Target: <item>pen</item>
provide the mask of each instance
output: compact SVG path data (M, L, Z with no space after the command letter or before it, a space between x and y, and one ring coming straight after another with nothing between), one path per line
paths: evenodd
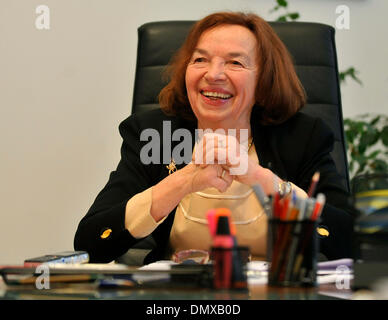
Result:
M294 198L293 204L289 211L289 215L287 218L287 224L284 236L283 246L281 250L283 256L280 262L279 275L279 281L284 281L286 277L286 272L288 263L292 258L292 247L293 233L295 228L298 223L297 218L299 213L299 209L296 205L296 199Z
M271 216L271 196L269 197L265 194L260 184L255 184L257 185L253 185L252 188L263 209L267 216Z
M315 205L312 215L311 220L315 221L316 220L319 218L325 203L326 199L325 195L321 193L320 192L317 196L316 204Z
M316 201L310 198L306 200L306 206L305 219L308 219L305 223L305 231L301 234L305 236L303 236L299 239L300 243L300 249L296 257L295 262L293 274L294 279L298 280L303 273L301 269L304 259L304 253L307 246L312 240L312 234L315 226L315 222L312 218L313 211L316 206Z
M298 210L294 227L292 233L292 237L289 256L288 262L287 264L285 277L285 281L291 282L292 278L292 272L294 265L298 246L301 232L302 228L302 220L304 219L304 215L306 204L306 203L305 199L297 199L296 203Z
M316 187L317 184L320 178L320 174L317 170L317 172L315 172L312 178L311 184L309 189L308 192L308 197L310 197L311 198L314 194Z
M273 214L274 218L280 218L281 205L280 204L280 196L278 192L274 194L273 201Z

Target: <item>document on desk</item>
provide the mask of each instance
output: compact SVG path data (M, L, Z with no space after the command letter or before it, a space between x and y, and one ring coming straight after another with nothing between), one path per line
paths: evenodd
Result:
M340 281L346 282L353 279L353 259L339 259L335 260L320 262L317 265L317 278L318 284L322 284L337 283ZM250 261L247 265L248 284L267 284L268 270L269 263L265 261Z
M141 274L137 274L133 275L133 279L139 283L143 283L152 281L165 280L169 280L170 278L170 274L166 273L159 273L155 272L157 273ZM139 270L141 270L166 271L171 270L171 266L176 264L178 263L171 261L173 260L162 260L140 267Z
M319 285L320 284L336 283L343 282L347 282L353 279L353 259L337 259L339 260L334 260L322 262L318 263L317 277Z
M268 280L267 278L268 276L268 269L269 263L265 261L252 261L247 263L247 276L248 284L251 285L267 284Z
M114 263L94 263L72 264L56 263L54 264L50 264L49 266L50 270L70 270L79 271L77 270L86 271L105 271L110 272L108 271L128 270L128 266L124 264Z

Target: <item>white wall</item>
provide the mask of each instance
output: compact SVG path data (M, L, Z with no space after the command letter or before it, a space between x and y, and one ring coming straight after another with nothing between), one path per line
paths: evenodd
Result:
M78 223L118 162L121 140L117 128L119 123L130 114L137 45L137 27L146 22L155 20L198 19L216 10L251 10L270 20L277 16L268 14L275 1L269 0L237 0L227 5L225 0L198 0L192 1L160 0L0 0L0 148L0 264L21 263L24 258L64 250L72 249L73 237ZM350 30L337 30L337 45L340 70L355 65L365 86L350 82L343 88L344 116L366 112L386 112L388 75L386 60L388 53L386 13L388 9L388 0L289 0L291 9L302 13L301 20L322 22L335 26L335 7L340 4L347 4L351 11ZM35 26L35 8L42 3L50 8L50 30L38 30Z

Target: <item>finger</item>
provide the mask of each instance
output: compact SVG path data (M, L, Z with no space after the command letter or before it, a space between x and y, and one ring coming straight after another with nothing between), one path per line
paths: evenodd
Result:
M230 174L229 170L224 170L222 174L221 178L225 181L230 185L233 181L234 177L231 175Z
M220 192L225 192L228 188L230 184L228 182L221 178L216 178L218 179L215 179L213 184L214 188L215 188Z
M218 165L214 165L216 169L218 179L219 178L221 178L223 174L224 169L220 166Z
M212 164L216 163L215 159L224 163L226 162L226 158L227 150L226 146L227 144L225 135L213 133L206 133L200 140L197 144L193 153L192 159L194 160L196 164Z
M206 150L206 163L209 164L226 164L227 162L227 149L223 147L217 147L209 146L209 143L208 146Z
M234 176L231 174L230 170L231 168L227 166L223 166L223 168L225 171L225 173L224 173L222 178L229 183L230 183L234 180Z
M195 145L194 150L192 157L192 160L194 164L200 165L205 164L206 143L206 140L203 136Z
M224 148L216 148L218 149L213 149L208 151L206 155L206 159L209 160L213 160L208 162L208 164L218 164L223 166L224 167L228 168L239 167L241 162L242 157L235 155L234 155L229 152L231 151Z
M222 190L224 191L230 186L233 181L233 177L229 174L229 170L224 168L222 168L222 170L221 174L217 176L217 177L225 182L225 184L221 184Z
M226 164L230 167L236 167L240 166L240 150L238 142L234 136L227 136L218 134L214 134L206 133L202 138L195 147L195 151L192 158L194 163L203 165L212 164ZM244 152L244 148L242 151Z
M203 144L203 150L206 156L205 155L205 160L207 164L214 164L217 157L219 162L220 160L221 162L224 157L226 159L227 142L227 138L228 137L223 134L217 133L206 133L203 137L203 141L202 146ZM214 154L219 153L218 157Z
M241 157L245 157L248 153L242 148L241 150L234 142L230 145L222 146L217 143L216 141L215 145L212 143L207 143L206 148L206 163L211 164L215 163L222 164L226 164L231 167L240 165L240 161Z

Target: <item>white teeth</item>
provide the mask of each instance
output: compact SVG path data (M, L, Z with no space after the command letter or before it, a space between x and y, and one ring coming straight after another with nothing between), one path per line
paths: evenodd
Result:
M233 96L229 94L227 94L216 92L202 91L202 93L204 96L217 98L226 99L230 98Z

